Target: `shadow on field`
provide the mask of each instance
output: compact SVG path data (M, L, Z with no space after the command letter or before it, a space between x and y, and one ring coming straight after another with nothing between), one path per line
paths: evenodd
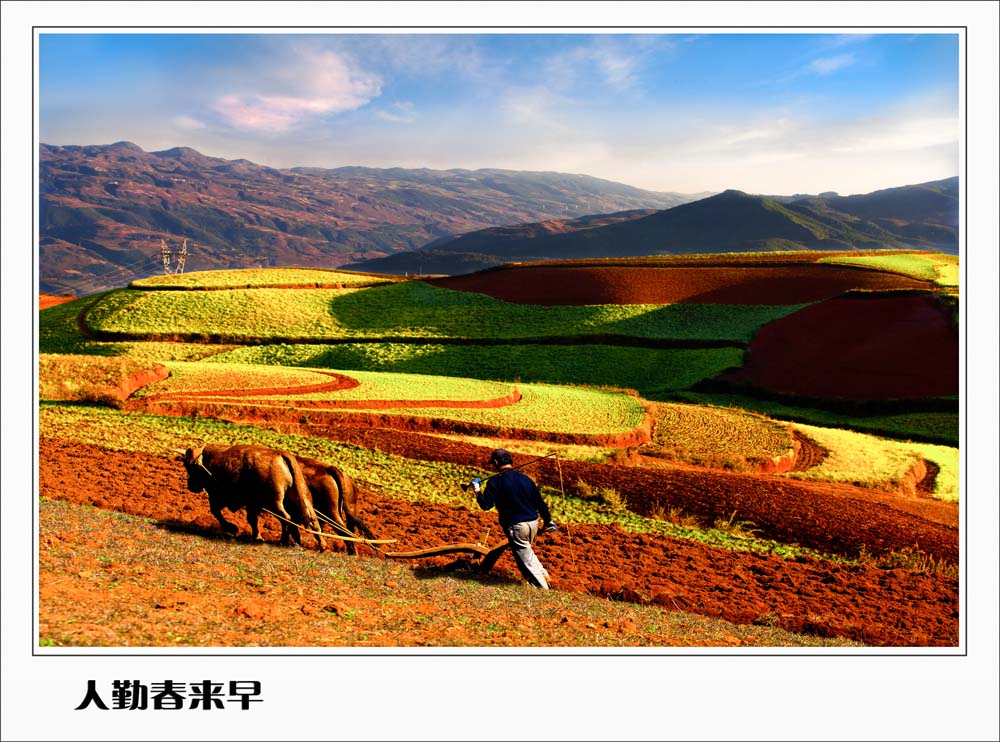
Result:
M162 519L154 522L155 527L174 533L181 533L193 535L220 542L244 542L250 544L263 542L254 542L247 533L235 536L231 536L224 533L217 528L202 526L193 523L181 521L174 519Z
M452 562L439 566L421 566L412 568L412 574L418 579L438 579L446 577L457 579L470 580L484 583L508 585L521 583L521 580L490 573L485 573L478 571L475 562L465 559L458 559Z

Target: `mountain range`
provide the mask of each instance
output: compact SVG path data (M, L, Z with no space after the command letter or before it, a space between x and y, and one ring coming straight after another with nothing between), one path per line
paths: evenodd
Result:
M653 213L635 211L596 218L521 225L515 228L490 228L435 242L418 251L406 252L349 266L361 270L389 273L459 274L498 265L505 262L700 253L818 249L924 249L958 253L959 188L958 177L845 197L829 192L818 195L760 196L732 190Z
M288 265L352 269L388 273L461 274L515 260L520 261L689 253L805 249L929 249L958 252L959 195L958 177L845 197L834 193L762 196L736 191L690 194L648 191L584 175L487 169L476 170L378 169L361 167L276 169L246 161L209 157L185 146L151 153L127 141L108 145L76 146L39 145L39 291L79 295L124 285L135 279L176 269L182 244L187 248L185 270Z
M185 270L283 265L330 268L417 248L439 239L489 227L631 210L661 210L708 195L653 192L584 175L490 169L475 170L379 169L361 167L276 169L247 161L209 157L185 146L150 153L127 141L109 145L75 146L39 145L39 279L42 292L82 294L126 284L133 279L164 272L160 241L167 245L173 270L184 239L188 241Z

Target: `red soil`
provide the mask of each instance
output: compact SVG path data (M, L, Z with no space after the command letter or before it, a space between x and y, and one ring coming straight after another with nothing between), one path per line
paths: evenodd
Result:
M537 552L551 574L554 589L591 593L612 599L652 604L743 623L767 623L801 633L848 637L874 646L955 646L958 642L958 582L953 578L804 558L788 560L768 555L728 551L681 539L624 533L617 527L564 523L561 532L539 539ZM218 525L209 512L205 495L187 492L182 465L165 457L110 451L94 446L44 439L40 443L40 495L137 515L209 534L218 534ZM455 542L476 542L487 528L496 529L495 514L468 508L423 503L414 505L382 494L361 482L360 513L381 538L398 539L392 549L402 552ZM749 477L745 487L733 481L711 490L720 510L741 509L748 489L757 495L771 490L770 504L792 528L816 522L820 530L845 528L851 520L857 531L871 535L864 527L883 506L841 495L842 515L801 499L805 488L785 489L766 477ZM625 481L630 471L643 495L661 496L675 485L662 472L562 462L563 474L594 476L604 470L607 481ZM486 451L478 447L392 433L379 438L417 454L432 445L450 457L461 456L481 462ZM934 524L898 513L882 519L878 526L900 534ZM456 564L451 557L438 557L410 561L416 569L448 569ZM520 580L510 555L503 555L492 571L499 575ZM275 542L281 534L276 521L265 515L261 525L265 540ZM542 480L556 474L554 465L546 471L533 470ZM47 586L44 582L40 599L45 602ZM950 538L957 543L957 532L950 530Z
M516 388L512 392L501 397L478 400L430 400L426 399L410 400L294 400L282 399L276 402L254 400L250 402L255 408L266 407L289 408L315 410L428 408L495 409L516 404L523 397ZM269 395L293 395L318 391L333 391L356 387L359 383L353 380L353 384L339 386L331 385L316 385L316 389L297 387L282 389L273 389L263 392L259 390L215 392L177 392L136 399L129 402L129 409L140 409L151 412L157 410L156 414L177 414L164 411L172 408L161 403L165 400L211 400L217 396L250 397ZM174 409L193 408L198 405L179 406Z
M320 393L325 392L347 390L358 387L360 382L350 377L330 372L317 371L314 373L332 378L334 381L291 387L272 387L249 389L169 392L131 400L128 404L129 408L141 408L145 405L155 400L168 399L193 399L223 397L250 397Z
M77 297L67 296L60 296L48 294L39 294L39 310L40 310L63 303L74 300Z
M771 391L810 397L858 400L910 399L955 395L959 393L959 341L957 328L943 305L926 295L873 295L853 294L817 304L765 325L753 338L743 367L733 378Z
M525 266L507 267L466 275L427 280L432 284L443 288L482 293L506 302L541 305L640 304L701 303L757 305L786 305L812 302L835 297L849 290L929 289L931 284L891 273L824 264L793 264L788 265L676 267L582 266Z

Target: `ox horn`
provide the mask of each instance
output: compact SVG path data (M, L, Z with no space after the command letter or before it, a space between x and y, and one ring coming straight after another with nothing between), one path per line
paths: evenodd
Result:
M203 453L199 451L199 454L195 460L194 459L194 464L201 468L209 477L213 476L212 472L204 465L203 460Z

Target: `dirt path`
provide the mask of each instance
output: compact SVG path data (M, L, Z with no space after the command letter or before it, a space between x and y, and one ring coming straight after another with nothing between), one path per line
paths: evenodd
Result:
M952 578L830 562L802 557L790 561L769 555L733 552L674 538L625 533L616 527L565 523L562 531L539 540L537 552L552 575L553 588L636 602L649 603L742 623L765 623L801 633L851 638L874 646L955 646L958 641L958 581ZM94 446L44 439L40 442L40 458L47 463L40 471L40 495L142 516L217 535L219 526L209 512L205 495L188 493L182 466L170 459L139 453L113 452ZM487 527L496 531L495 514L466 508L402 502L361 487L361 515L380 537L398 539L393 550L408 551L446 543L478 540ZM456 564L453 557L437 557L412 562L417 569L451 568ZM480 461L480 447L448 446L439 438L428 443ZM512 558L505 554L494 568L495 573L519 579ZM261 528L266 540L278 541L280 531L275 520L264 517ZM801 522L817 517L819 510L799 504ZM246 531L245 519L238 515L234 520ZM608 471L629 470L625 467L604 467ZM850 512L850 500L841 503Z

